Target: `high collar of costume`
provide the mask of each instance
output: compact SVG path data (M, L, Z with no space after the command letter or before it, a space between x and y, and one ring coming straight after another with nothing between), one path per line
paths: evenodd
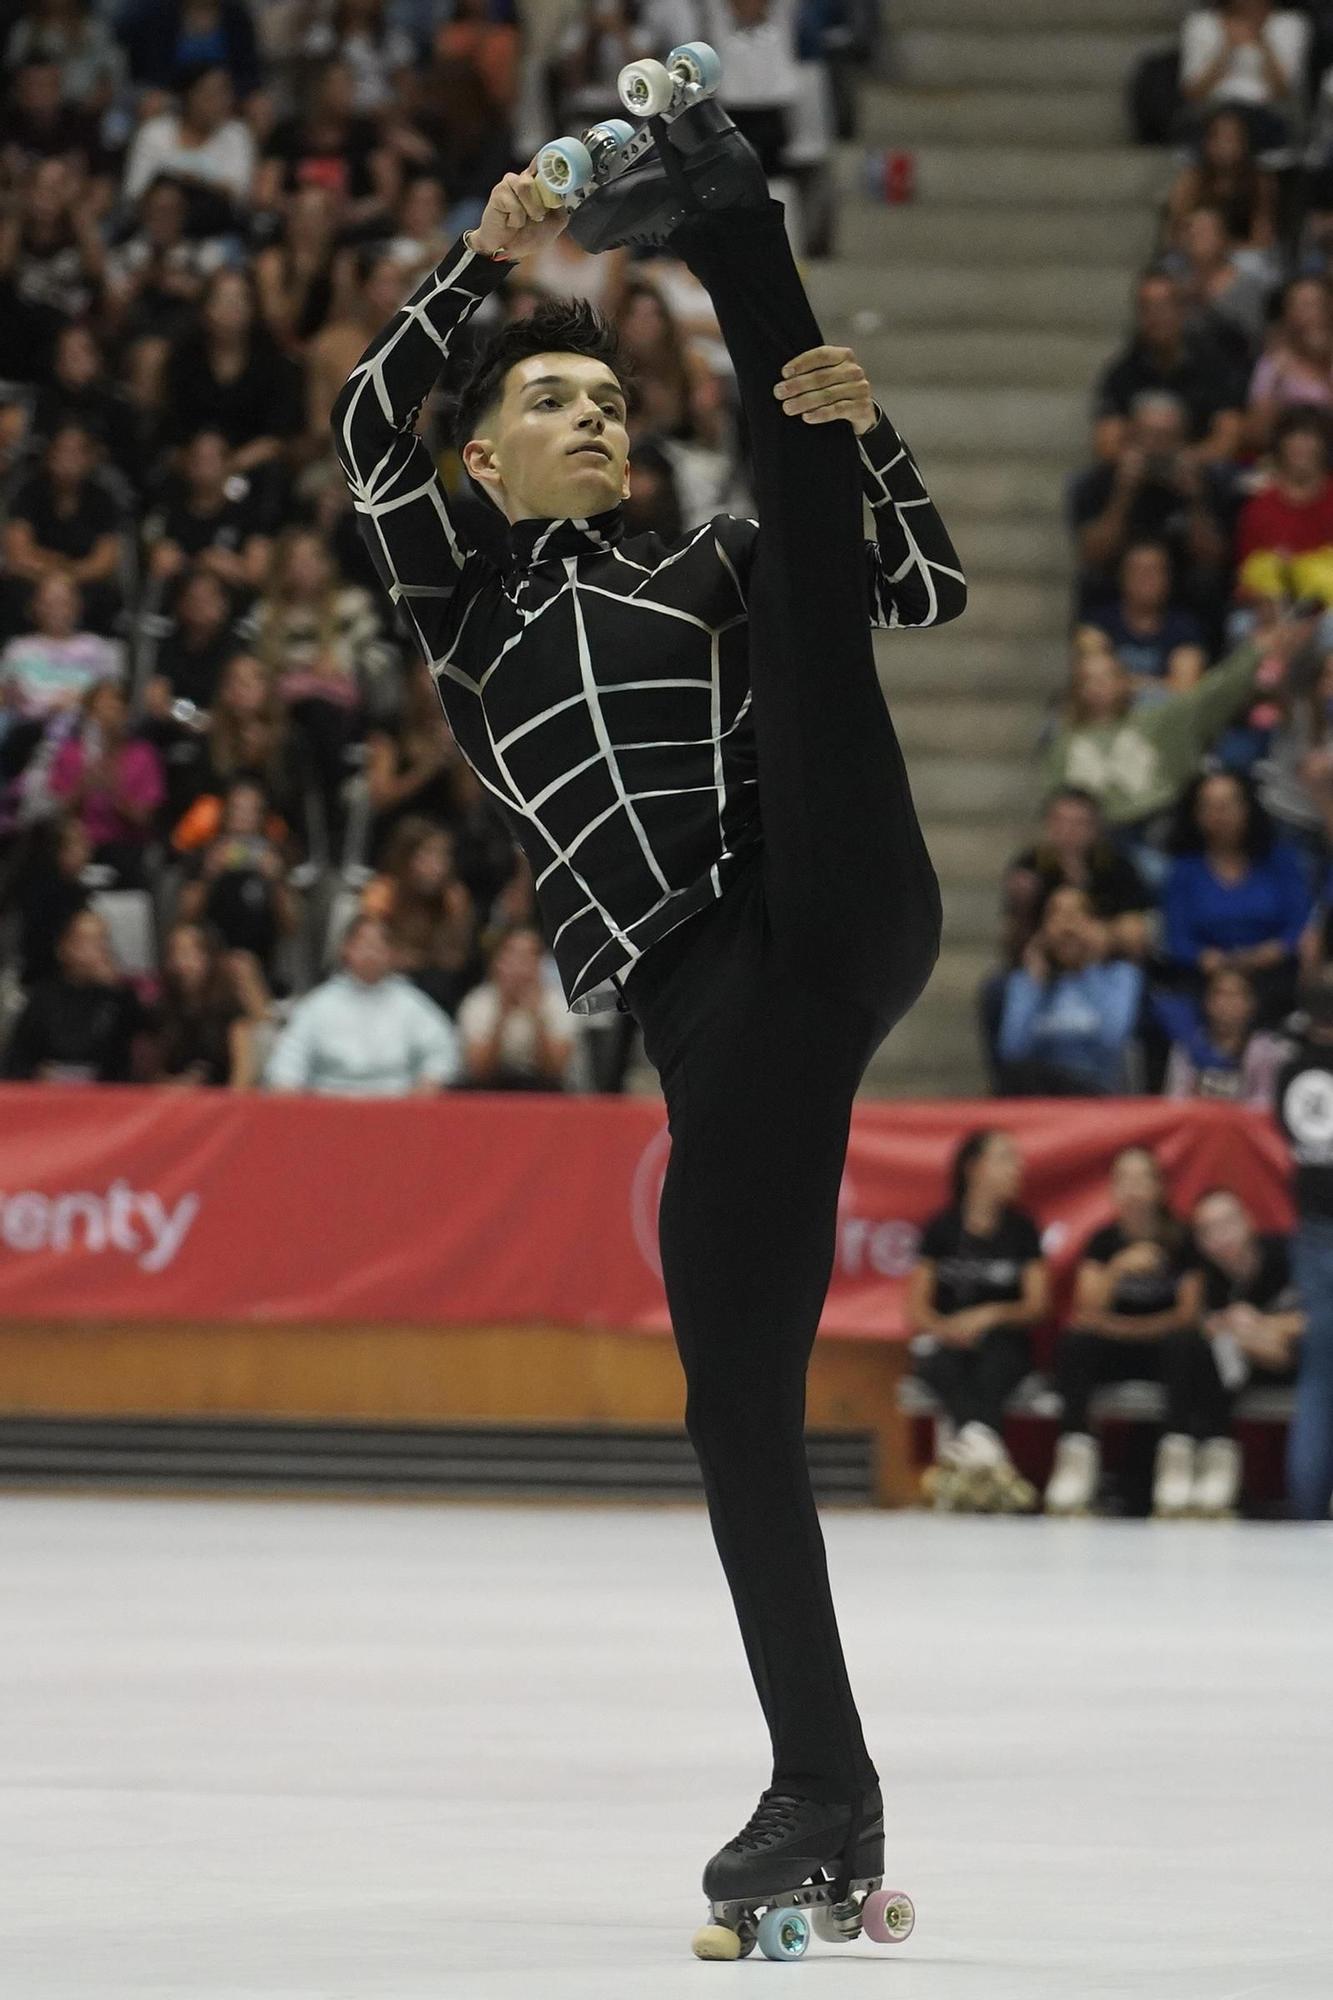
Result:
M523 571L542 561L606 550L617 545L624 535L624 503L618 503L611 508L585 518L564 517L553 519L525 518L509 525L504 565L506 572Z

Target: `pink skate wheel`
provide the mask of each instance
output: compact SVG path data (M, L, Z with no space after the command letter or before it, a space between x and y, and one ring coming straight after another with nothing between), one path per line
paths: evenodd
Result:
M862 1910L862 1926L865 1935L876 1943L895 1944L904 1942L914 1929L915 1913L911 1899L903 1892L879 1890L868 1895Z

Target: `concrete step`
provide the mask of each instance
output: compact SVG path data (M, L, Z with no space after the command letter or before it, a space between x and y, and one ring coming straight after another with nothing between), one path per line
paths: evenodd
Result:
M910 783L918 815L927 827L937 818L943 821L987 820L998 817L1010 821L1032 806L1036 789L1033 761L977 754L977 746L987 742L983 727L984 711L971 710L960 716L957 733L958 747L948 753L912 756L910 768ZM997 857L997 869L1004 858Z
M1068 533L1058 516L1047 521L1032 518L1007 520L985 519L955 508L947 517L950 532L961 559L965 574L1006 576L1016 579L1054 579L1073 584Z
M961 88L952 82L935 90L868 87L861 102L859 135L866 145L914 148L931 144L956 146L964 152L997 144L1077 150L1118 146L1130 138L1122 88L1114 78L1099 82L1095 88L1067 88L1057 92L1031 88L1026 79L1016 88L977 87Z
M996 31L993 22L986 29L909 29L893 37L892 59L896 80L911 87L992 89L997 86L1026 91L1059 93L1070 87L1118 91L1144 52L1145 38L1140 32L1087 31L1067 25L1058 29Z
M982 30L989 33L1026 32L1037 30L1134 30L1146 40L1157 33L1168 40L1180 26L1183 0L1005 0L1001 9L994 0L893 0L892 19L894 29Z
M1060 524L1063 532L1065 490L1069 474L1064 460L949 457L935 453L921 466L931 494L948 523L965 516L972 520L1035 521ZM882 400L893 415L893 395L887 389ZM880 379L878 371L871 370L872 379Z
M952 700L1020 697L1048 700L1059 692L1067 676L1068 594L1058 592L1062 615L1042 628L1031 614L1049 615L1057 594L1033 603L1033 586L991 585L984 583L973 586L964 619L944 627L919 631L876 632L874 641L879 680L892 711L900 699L933 694ZM995 629L1008 621L1009 631Z
M818 318L828 338L842 340L888 327L961 331L1009 327L1045 333L1096 332L1106 340L1108 353L1129 320L1132 271L1137 261L1091 263L1085 260L1102 252L1095 236L1083 245L1077 258L1047 266L951 265L927 251L914 259L896 251L890 256L881 245L870 264L842 260L809 266L803 276Z
M947 880L941 875L945 916L945 936L957 944L994 952L999 937L1001 916L998 882L984 883L960 883Z
M984 935L992 937L999 915L1000 878L1007 862L1030 842L1037 817L1035 808L1024 818L990 820L979 824L953 821L932 823L928 830L928 843L937 872L949 895L976 899L968 907L974 910L984 903L990 908L990 928Z
M1040 698L983 699L963 706L938 694L897 698L891 706L894 725L913 772L919 759L934 756L950 756L984 742L988 757L1021 761L1030 759L1046 711Z
M930 205L1023 206L1033 204L1111 208L1160 205L1177 164L1168 153L1147 148L1099 147L1068 153L1020 144L1021 131L1015 131L1012 145L968 147L925 145L915 149L916 201ZM839 185L849 193L866 190L866 152L880 150L859 144L841 147L837 164Z
M1087 393L1108 360L1108 344L1101 332L1050 332L1002 327L997 329L925 330L898 329L888 332L857 332L853 341L859 359L874 382L1009 388L1066 388Z
M1144 206L1111 210L1089 205L1052 208L1038 205L998 207L919 204L892 206L868 199L846 202L838 219L838 255L865 265L868 277L881 282L898 264L915 263L962 267L970 272L979 268L1057 267L1078 262L1093 250L1099 260L1127 273L1145 261L1153 248L1156 216Z
M862 1098L930 1099L986 1096L986 1085L975 1006L944 1006L934 999L930 988L913 1012L898 1025L870 1062L858 1094Z
M978 453L993 450L1015 459L1029 455L1047 462L1058 453L1072 469L1088 456L1090 390L1000 390L904 387L893 396L893 421L924 465L932 454Z

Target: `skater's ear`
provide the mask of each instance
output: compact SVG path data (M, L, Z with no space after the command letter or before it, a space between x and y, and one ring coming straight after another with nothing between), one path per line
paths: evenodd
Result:
M460 454L465 470L501 511L505 511L505 502L503 480L497 460L495 439L488 437L475 437L465 442Z

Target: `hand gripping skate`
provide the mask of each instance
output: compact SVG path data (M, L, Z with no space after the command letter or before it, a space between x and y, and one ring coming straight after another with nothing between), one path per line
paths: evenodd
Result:
M711 208L754 206L768 201L767 184L757 156L714 96L721 78L720 60L711 46L697 41L673 49L665 65L649 58L626 66L617 81L622 104L646 121L637 128L618 118L593 126L580 137L554 139L538 151L534 178L547 204L570 210L569 234L589 252L627 245L663 245L683 219Z
M705 1894L709 1897L710 1921L693 1936L693 1951L698 1958L732 1960L749 1956L757 1946L769 1960L797 1959L805 1954L812 1934L831 1944L851 1942L863 1934L878 1943L901 1943L910 1935L916 1918L911 1900L901 1892L882 1889L883 1821L876 1792L874 1810L859 1805L831 1842L828 1837L829 1808L767 1792L747 1827L709 1863L704 1876Z

